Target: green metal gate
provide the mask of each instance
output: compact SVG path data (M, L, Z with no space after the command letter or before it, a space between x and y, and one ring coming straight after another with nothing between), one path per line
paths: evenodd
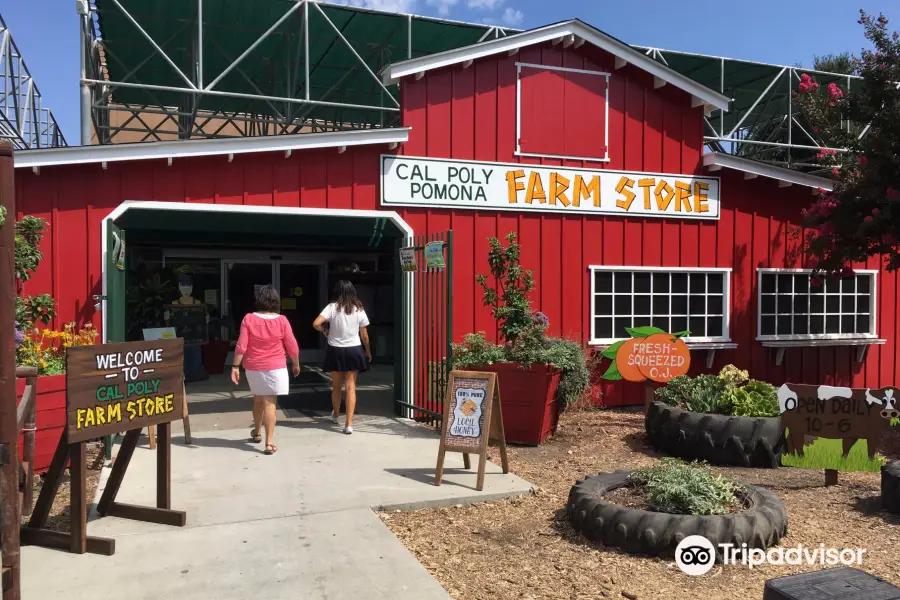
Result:
M416 236L411 240L415 258L416 270L409 274L412 290L408 299L410 319L402 322L407 326L411 323L413 330L408 349L404 349L404 354L411 362L409 371L403 375L398 388L401 392L396 405L397 415L437 425L442 419L444 399L451 366L452 320L452 231ZM439 251L432 256L442 258L443 266L430 265L426 260L426 247ZM411 397L412 405L405 400Z

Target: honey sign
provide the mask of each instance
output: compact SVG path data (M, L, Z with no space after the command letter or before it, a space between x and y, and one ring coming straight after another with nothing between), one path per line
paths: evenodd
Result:
M670 334L656 327L645 326L625 329L631 339L619 341L604 350L601 354L612 361L603 378L609 380L624 380L632 382L643 382L648 381L664 383L675 377L687 374L690 366L690 351L682 338L690 334L689 330Z

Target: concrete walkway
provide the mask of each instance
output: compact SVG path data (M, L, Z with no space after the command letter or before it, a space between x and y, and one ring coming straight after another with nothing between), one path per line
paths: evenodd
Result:
M450 597L374 513L373 509L404 509L441 506L518 496L530 491L533 486L489 463L484 492L475 491L475 470L463 471L461 455L449 455L443 486L432 485L439 436L424 427L380 416L360 416L354 423L354 435L345 436L322 415L312 416L299 411L282 412L276 434L279 451L273 456L262 455L263 446L248 442L250 411L234 411L229 420L193 418L194 444L186 447L179 432L173 440L173 508L187 511L187 527L176 528L108 517L89 522L88 534L116 538L116 554L111 557L80 555L32 547L23 548L23 597L27 599L103 600L177 598L205 600L352 599L430 600ZM155 456L144 440L136 451L118 498L121 502L155 505ZM223 428L225 420L236 428Z

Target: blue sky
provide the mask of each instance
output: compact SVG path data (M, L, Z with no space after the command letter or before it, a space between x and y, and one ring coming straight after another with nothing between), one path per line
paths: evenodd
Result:
M761 0L731 2L719 0L487 0L344 0L343 3L470 21L481 21L527 28L577 17L628 43L706 54L774 63L811 65L813 55L847 51L858 53L865 41L857 21L860 6L872 13L884 12L894 28L900 29L900 3L896 0ZM0 10L44 98L44 105L51 108L70 144L79 143L78 78L79 70L78 25L74 0L0 0Z

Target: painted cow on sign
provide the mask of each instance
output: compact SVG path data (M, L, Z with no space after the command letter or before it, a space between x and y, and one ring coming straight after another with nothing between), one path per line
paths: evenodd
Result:
M867 389L855 389L844 387L785 384L778 389L778 395L782 429L788 429L788 450L802 456L804 443L807 436L842 439L843 457L847 456L854 443L860 439L867 440L869 459L874 458L876 448L882 433L888 429L892 419L900 418L897 403L900 393L897 388L889 387L875 390Z

